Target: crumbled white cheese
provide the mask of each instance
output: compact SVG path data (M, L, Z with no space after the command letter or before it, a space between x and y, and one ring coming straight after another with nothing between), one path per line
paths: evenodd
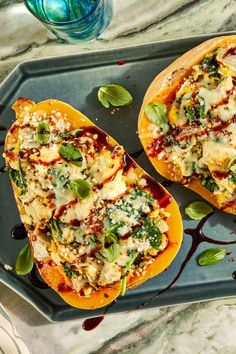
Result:
M200 88L199 92L199 96L203 98L205 103L205 112L206 112L214 105L221 101L226 97L227 97L227 92L231 90L234 86L232 79L232 77L228 76L230 77L227 77L220 83L216 89L209 89L202 87Z
M114 199L120 195L126 192L126 185L124 176L122 175L122 171L119 171L116 175L116 177L112 180L114 181L109 181L108 183L104 184L102 189L100 190L101 194L101 199L109 200L113 200Z
M99 285L104 286L108 284L110 284L121 279L121 273L117 264L111 263L106 262L101 272L98 282Z
M44 258L49 256L49 254L46 248L42 242L36 241L34 242L33 243L33 247L34 257L39 261L43 260Z
M13 270L13 267L11 265L5 264L4 265L5 270L9 271Z

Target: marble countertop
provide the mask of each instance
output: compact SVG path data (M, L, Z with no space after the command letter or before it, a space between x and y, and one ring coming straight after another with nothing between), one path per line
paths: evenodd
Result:
M236 298L226 299L194 304L187 304L161 309L155 308L123 314L110 315L92 332L86 332L82 330L81 325L82 321L76 320L53 324L48 322L32 307L4 285L0 283L0 300L12 318L17 330L24 340L32 354L37 354L42 351L46 354L113 354L117 353L168 354L172 353L181 354L236 354ZM0 82L19 63L27 59L73 53L79 53L93 50L120 47L159 40L216 32L221 32L235 30L235 23L236 7L235 0L224 0L220 1L210 0L149 0L145 1L135 0L114 0L114 17L110 26L99 39L91 42L74 45L59 44L34 17L28 13L21 1L15 0L0 0L1 31L0 36Z

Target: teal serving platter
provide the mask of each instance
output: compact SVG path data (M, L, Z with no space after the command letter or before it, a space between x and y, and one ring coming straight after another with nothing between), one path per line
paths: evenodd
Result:
M137 118L145 92L153 78L181 54L202 42L220 34L211 34L202 36L157 42L143 45L89 53L28 61L17 66L0 86L0 139L3 145L5 133L4 127L8 130L15 118L11 105L19 97L25 97L37 101L53 98L67 102L84 113L97 125L104 130L122 144L128 153L137 153L133 155L138 164L162 184L164 179L154 170L144 153L140 151L141 146L137 133ZM177 256L169 268L158 276L146 282L138 288L130 290L124 297L119 297L117 302L107 312L123 312L137 308L164 306L232 296L236 296L236 283L234 276L236 269L236 245L231 243L236 240L236 216L216 211L206 221L203 228L203 233L216 243L227 242L231 244L220 246L227 250L227 255L218 265L206 267L198 267L196 258L202 250L215 246L204 240L194 250L192 245L193 239L188 231L184 233L182 246ZM57 293L50 289L39 289L31 283L28 276L17 276L14 269L10 271L5 269L6 264L13 266L19 251L27 240L14 240L11 236L11 230L20 220L7 173L0 173L0 281L8 286L30 303L50 321L60 321L78 318L94 317L103 314L104 309L94 310L84 310L76 309L66 304ZM130 91L134 100L131 108L125 107L121 108L113 115L111 109L105 109L99 102L97 98L97 91L100 86L112 83L122 85ZM188 219L184 214L184 208L190 202L202 199L197 194L181 186L173 184L167 188L177 201L183 217L184 230L189 229L195 229L199 222ZM0 166L4 166L4 160L2 156ZM170 289L163 291L172 283ZM179 272L179 276L177 280L173 282ZM3 146L1 146L1 156L3 151ZM219 35L236 33L232 32ZM187 255L189 260L185 262Z

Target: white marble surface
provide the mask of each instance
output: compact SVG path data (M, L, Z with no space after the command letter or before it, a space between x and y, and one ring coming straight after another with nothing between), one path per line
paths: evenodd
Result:
M49 323L28 304L4 285L0 284L0 300L10 314L18 331L28 346L32 354L113 354L117 353L166 354L236 354L236 298L220 300L203 303L183 305L162 309L157 308L133 312L126 314L108 315L99 327L92 332L86 332L81 329L81 321L76 320L53 324ZM63 45L57 42L33 16L28 13L21 2L16 0L0 0L0 16L1 20L0 43L0 81L21 61L32 58L82 52L97 49L120 47L141 43L213 32L222 32L236 29L235 19L236 9L236 4L235 0L123 0L114 0L114 18L108 30L96 41L74 45Z

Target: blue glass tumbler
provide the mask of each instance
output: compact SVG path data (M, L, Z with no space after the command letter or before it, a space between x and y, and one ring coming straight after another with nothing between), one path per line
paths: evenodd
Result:
M24 0L24 2L29 11L45 25L49 31L65 42L70 43L76 43L82 41L88 41L98 37L107 27L112 19L113 11L113 7L112 0Z

